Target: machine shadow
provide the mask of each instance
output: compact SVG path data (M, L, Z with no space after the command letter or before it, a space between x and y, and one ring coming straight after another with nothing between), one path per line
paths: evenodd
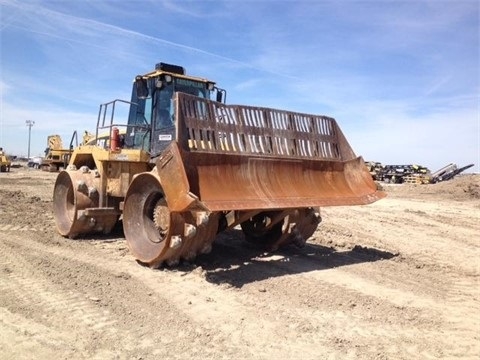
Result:
M357 245L352 250L340 251L316 244L308 243L302 248L290 246L272 253L266 253L264 249L259 246L245 242L242 231L234 229L221 234L216 238L211 254L197 256L196 264L202 267L206 272L206 280L211 283L217 284L227 284L239 288L246 284L274 277L323 270L356 264L391 259L399 254L383 251L373 248L362 247Z

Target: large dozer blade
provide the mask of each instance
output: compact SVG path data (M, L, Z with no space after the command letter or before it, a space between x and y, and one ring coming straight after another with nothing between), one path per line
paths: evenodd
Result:
M384 197L383 193L378 191L361 157L356 157L334 120L330 118L269 109L226 105L178 92L176 99L177 141L170 143L157 160L155 169L148 173L137 174L126 193L123 216L124 231L130 250L139 261L154 267L163 263L174 264L183 259L191 260L199 253L209 252L217 231L240 224L247 239L260 243L273 250L290 243L300 246L312 235L321 220L315 208L322 206L367 204Z
M200 203L210 211L299 208L309 207L368 204L384 197L384 193L378 191L361 157L344 162L276 159L268 159L249 156L220 154L203 154L179 151L174 142L165 154L170 158L168 162L157 161L157 168L173 211L182 211L191 206L196 207ZM187 181L170 183L168 179L184 172ZM176 154L175 161L170 154ZM197 197L199 202L192 201Z
M166 190L166 196L173 211L181 211L190 206L196 206L200 203L211 211L299 208L323 206L354 205L371 203L385 196L383 192L379 192L361 157L357 158L334 119L322 116L309 115L271 109L221 104L183 94L177 94L178 144L172 143L156 164L162 184L170 183L171 191ZM173 177L179 178L173 185L169 179ZM192 198L189 202L187 194Z

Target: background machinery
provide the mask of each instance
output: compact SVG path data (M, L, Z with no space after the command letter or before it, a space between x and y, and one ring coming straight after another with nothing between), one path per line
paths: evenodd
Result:
M49 171L58 171L61 167L65 168L68 163L70 155L71 155L73 149L64 149L61 137L58 135L49 135L47 138L47 147L45 151L45 156L42 161L40 166L42 170Z
M370 162L366 162L366 166L371 175L373 180L395 184L401 184L405 183L410 184L432 184L452 179L457 175L474 166L474 164L470 164L459 168L456 164L451 163L432 173L427 167L416 165L383 165L379 162L368 161Z
M57 229L61 235L73 238L94 232L107 233L121 220L129 249L139 262L155 268L163 264L174 265L183 259L192 260L198 253L208 253L218 232L240 225L247 240L257 242L272 250L287 244L303 245L316 229L320 221L318 206L369 204L383 197L384 193L378 191L361 157L356 156L333 118L258 107L224 104L226 92L209 80L187 75L183 67L161 63L153 71L136 77L130 101L117 100L100 105L95 138L105 131L110 134L109 141L76 147L71 156L68 167L58 175L54 189L54 212ZM128 122L117 122L113 109L121 103L129 105Z
M9 172L10 170L11 165L11 161L10 159L3 150L3 148L0 148L0 172Z
M457 175L470 168L474 166L474 164L470 164L462 167L458 167L455 163L451 163L447 165L438 170L431 174L431 183L435 183L449 180L453 178Z
M429 169L423 166L413 164L407 165L386 165L380 168L376 175L376 179L383 182L396 184L405 183L411 183L426 184L430 182L430 173Z

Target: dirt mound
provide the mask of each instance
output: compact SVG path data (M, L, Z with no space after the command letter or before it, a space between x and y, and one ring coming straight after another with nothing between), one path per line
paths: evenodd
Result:
M388 196L396 198L425 198L432 199L432 198L440 200L445 199L461 201L480 200L480 174L468 174L464 175L460 175L451 180L446 181L435 184L382 184L383 189L387 192Z
M51 230L53 224L52 207L51 200L42 200L39 196L33 195L27 195L20 190L6 190L0 189L0 218L3 223L7 224L11 227L18 228L26 228L44 230Z
M459 176L449 181L442 182L435 184L431 187L438 191L436 192L449 194L453 199L458 198L459 200L470 199L480 199L480 175L473 174L467 175Z

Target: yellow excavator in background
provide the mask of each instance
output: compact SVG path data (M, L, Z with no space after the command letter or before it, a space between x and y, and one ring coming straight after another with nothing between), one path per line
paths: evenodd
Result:
M96 232L108 234L121 219L129 250L138 261L152 267L177 264L181 259L192 260L198 253L208 253L218 232L240 225L248 241L259 242L272 251L288 244L304 245L320 223L319 207L326 206L369 204L385 196L377 188L361 157L356 157L334 118L267 108L225 104L226 92L207 79L187 75L182 66L158 63L153 71L135 77L130 101L116 100L100 105L94 140L98 140L102 131L109 133L108 142L95 141L76 147L71 155L68 166L56 179L53 198L56 226L61 235L73 238ZM115 107L121 103L128 105L129 111L127 122L114 117Z

